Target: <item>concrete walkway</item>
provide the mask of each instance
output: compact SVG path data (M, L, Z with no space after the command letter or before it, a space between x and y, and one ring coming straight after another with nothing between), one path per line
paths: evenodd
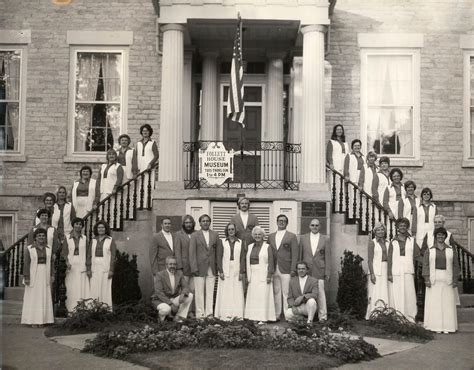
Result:
M72 369L76 370L85 369L147 369L140 366L118 360L101 358L88 354L79 352L78 348L82 348L86 339L92 338L91 334L50 338L44 337L44 329L35 329L15 324L4 324L2 332L1 369L33 369L37 370ZM434 340L426 344L393 341L384 339L366 338L367 341L375 345L383 357L373 361L341 366L341 369L381 369L386 370L397 369L423 369L438 370L454 369L458 370L467 369L474 369L474 353L472 349L474 341L474 324L463 324L458 334L442 335L437 335Z
M55 343L44 336L44 329L27 327L16 324L4 324L2 328L2 349L1 368L6 370L9 369L29 370L33 369L38 370L62 370L71 369L78 370L85 369L89 370L102 369L132 369L137 370L146 368L126 362L112 359L101 358L90 354L82 353L72 348Z
M473 324L461 324L459 333L453 334L437 334L433 340L425 344L409 350L392 354L370 362L364 362L345 365L339 368L344 370L355 369L411 370L415 369L444 370L470 370L474 369L474 328Z

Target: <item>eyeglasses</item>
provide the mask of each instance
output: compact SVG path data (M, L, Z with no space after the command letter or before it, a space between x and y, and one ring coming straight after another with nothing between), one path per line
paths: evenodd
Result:
M314 227L318 227L321 225L317 224L312 224L309 226Z

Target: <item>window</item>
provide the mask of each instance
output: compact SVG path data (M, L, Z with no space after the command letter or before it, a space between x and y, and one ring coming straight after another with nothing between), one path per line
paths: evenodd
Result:
M419 128L420 124L419 115L419 72L420 66L418 49L363 49L362 54L361 97L361 136L365 143L365 152L373 151L381 155L387 155L395 159L419 159Z
M5 250L14 243L16 239L15 230L15 215L11 213L0 212L0 243L2 243Z
M464 160L463 165L468 166L474 166L474 49L464 51L464 141Z
M73 120L72 124L73 138L73 154L92 154L103 153L114 146L115 141L124 129L124 55L124 51L108 50L75 50L74 55L74 63Z
M21 118L20 111L23 110L21 89L22 83L22 49L1 49L0 52L0 151L7 153L19 153L21 149L21 141L22 137L20 128L21 124Z

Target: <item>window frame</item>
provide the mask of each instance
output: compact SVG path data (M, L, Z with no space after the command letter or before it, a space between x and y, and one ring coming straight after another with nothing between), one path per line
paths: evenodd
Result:
M17 227L16 216L17 216L16 212L10 211L6 211L0 210L0 217L10 217L12 221L12 244L16 242L17 240ZM10 245L3 245L4 249L6 249L10 247Z
M467 218L468 236L468 241L467 246L468 250L472 253L474 252L474 217L469 217Z
M360 136L364 155L367 148L368 141L367 136L368 131L367 127L368 109L368 85L367 81L368 73L367 69L368 65L368 58L371 56L400 56L408 56L412 57L413 109L412 115L413 119L413 156L402 156L394 154L386 154L390 157L392 165L399 166L423 166L422 162L420 158L420 136L421 128L420 111L421 107L420 100L420 70L421 66L420 57L421 53L420 48L414 48L396 47L390 48L378 47L374 48L370 47L361 47L361 55L360 108Z
M471 142L471 133L474 129L474 121L471 122L471 96L470 81L471 77L470 75L471 65L470 61L474 56L474 49L463 49L463 158L462 167L474 167L474 152L471 157L471 145L474 146L474 142Z
M120 53L122 57L122 72L120 110L121 121L120 126L119 135L127 132L128 122L128 77L129 55L129 47L123 46L74 46L70 45L70 52L69 92L68 103L68 124L67 147L67 155L64 159L65 162L90 162L99 163L104 161L105 156L105 152L75 152L75 117L76 95L76 71L77 57L78 53Z
M16 161L21 162L26 161L25 150L25 135L26 113L27 68L28 50L28 44L0 44L0 51L20 51L21 55L20 66L20 86L18 103L19 105L19 116L18 139L18 151L6 150L0 150L0 160L14 162Z

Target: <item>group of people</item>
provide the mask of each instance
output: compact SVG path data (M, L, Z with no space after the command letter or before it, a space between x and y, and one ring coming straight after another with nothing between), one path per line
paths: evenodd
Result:
M66 282L67 295L66 306L68 311L72 311L80 299L95 298L112 306L111 284L113 273L116 248L107 221L98 221L94 227L94 237L91 241L83 234L84 222L83 218L96 207L98 203L116 191L118 187L140 172L153 168L159 157L156 142L151 138L153 131L150 125L145 124L140 127L141 138L133 150L130 146L131 138L125 134L118 138L118 150L110 149L106 155L106 163L101 164L97 179L92 178L92 168L88 166L82 167L79 172L80 178L73 183L69 202L66 186L60 186L56 194L48 192L43 195L43 207L37 210L34 225L29 233L27 246L24 252L24 274L25 294L21 322L24 324L39 325L54 322L51 289L54 278L54 261L62 255L67 263ZM153 170L143 176L140 180L154 187L155 174ZM149 193L145 191L143 204L147 204Z
M390 219L396 221L396 234L391 241L387 240L387 231L383 223L377 223L372 230L373 237L368 246L369 288L369 300L366 319L370 317L371 312L379 305L386 304L396 309L414 322L417 312L417 307L415 287L415 262L422 264L422 274L426 288L424 311L424 327L437 332L456 332L457 326L456 305L459 300L457 285L460 270L453 237L444 227L445 217L438 214L431 189L427 187L423 188L419 198L415 193L417 186L411 179L403 183L403 172L398 168L390 168L390 159L384 156L379 159L379 167L376 163L377 155L373 150L367 154L367 159L361 152L361 142L358 138L351 142L351 150L346 142L343 125L336 125L327 146L327 162L330 168L342 173L346 181L354 184L384 207ZM353 194L349 190L349 197Z
M171 234L171 218L164 218L161 223L162 230L154 236L150 252L151 269L154 280L153 304L162 320L171 315L179 322L188 316L202 318L212 315L222 319L243 318L259 321L276 321L302 316L311 324L317 311L319 321L327 319L325 284L330 278L330 246L328 237L320 234L321 222L317 219L310 221L309 232L299 238L287 229L289 220L283 213L276 218L277 231L267 236L256 216L249 212L251 202L246 197L238 200L238 212L228 221L223 239L210 228L212 218L203 214L199 219L200 230L195 230L195 220L189 214L183 217L181 230ZM377 153L369 152L366 160L361 152L361 140L352 140L350 151L341 125L336 125L327 147L327 160L329 167L343 174L346 181L356 185L385 208L390 218L396 221L396 234L392 240L387 240L387 230L381 222L372 229L373 238L368 244L368 285L369 297L367 316L382 302L396 309L414 322L417 312L416 295L414 283L415 262L422 264L422 274L426 287L424 322L426 328L439 332L453 332L457 330L456 305L459 299L457 288L459 268L453 237L444 227L445 218L438 214L430 188L423 188L419 198L415 193L417 186L411 179L402 184L403 172L398 168L390 168L390 159L382 156L377 163ZM37 325L53 322L51 291L55 258L62 256L66 262L67 309L71 312L82 298L95 298L112 306L111 286L116 248L107 222L99 220L94 227L94 238L90 241L83 233L84 217L98 202L114 192L119 186L139 172L152 168L158 159L158 149L151 137L153 130L148 124L140 128L141 138L134 149L130 148L131 139L127 134L119 137L120 149L107 151L107 163L102 165L97 180L92 178L92 169L86 165L80 171L80 179L74 182L69 203L66 187L60 186L56 194L46 193L43 199L44 207L38 210L24 255L24 272L25 294L21 323ZM153 172L144 181L154 183ZM218 293L214 296L216 278Z
M277 231L267 236L265 231L259 224L257 216L249 213L250 201L246 198L240 198L237 203L239 212L231 218L225 228L225 237L220 239L218 233L210 229L211 218L205 214L199 217L200 230L195 230L195 221L191 215L183 216L182 230L171 234L171 218L163 218L161 224L162 230L156 234L150 249L151 270L154 276L154 293L151 299L162 321L172 315L176 321L181 321L189 315L198 319L213 316L223 319L244 318L261 322L293 319L296 315L305 317L308 323L312 323L317 310L319 320L327 320L325 285L330 276L330 250L328 237L320 234L321 222L314 218L310 223L310 232L302 236L299 242L295 234L287 230L288 218L283 213L276 218ZM215 300L214 295L216 278L218 282Z
M32 228L28 237L28 244L24 253L24 272L23 277L25 288L21 323L35 326L54 322L52 295L52 286L54 282L54 267L57 258L64 258L67 267L65 281L67 296L65 304L68 312L72 312L80 300L91 298L106 303L112 308L112 281L116 249L115 243L111 236L108 224L102 220L98 221L93 228L94 238L89 242L88 238L83 233L84 221L80 218L75 218L71 221L72 230L61 239L58 235L57 229L47 221L52 218L48 209L40 209L36 214L40 222Z

